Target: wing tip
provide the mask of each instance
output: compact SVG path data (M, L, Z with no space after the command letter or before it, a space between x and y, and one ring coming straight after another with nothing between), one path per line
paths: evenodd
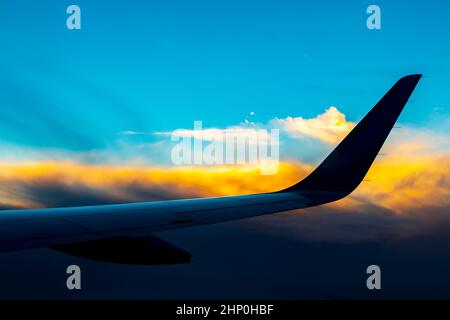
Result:
M401 78L398 82L416 82L420 81L420 80L423 76L423 74L419 73L415 74L410 74L405 76Z

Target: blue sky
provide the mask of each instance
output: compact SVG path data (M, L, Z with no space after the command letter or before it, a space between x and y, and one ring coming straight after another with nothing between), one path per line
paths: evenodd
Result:
M33 146L85 150L104 147L116 139L118 133L125 130L146 131L166 131L183 127L191 128L194 120L202 120L205 127L221 127L239 124L251 111L255 112L254 121L265 123L274 117L300 116L311 119L333 104L352 121L358 121L400 76L410 73L423 73L432 77L424 80L415 95L415 104L405 110L400 121L415 125L426 125L449 117L450 86L449 71L450 42L448 38L450 4L446 1L377 1L382 13L382 30L372 32L366 28L366 1L161 1L74 1L82 9L82 31L66 30L66 8L71 3L63 1L21 1L3 0L0 5L0 40L3 45L0 62L0 138L4 142Z

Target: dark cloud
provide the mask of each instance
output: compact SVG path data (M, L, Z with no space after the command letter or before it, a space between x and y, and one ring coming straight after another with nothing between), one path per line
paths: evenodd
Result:
M303 210L263 217L253 222L255 228L297 241L341 243L364 243L395 240L406 240L418 237L439 230L446 229L450 230L450 216L447 208L430 206L417 208L417 211L411 211L406 214L397 214L385 208L368 203L357 207L346 208L330 205L310 208Z
M8 204L4 204L0 203L0 210L7 210L22 209L22 207L10 205Z
M99 190L91 188L87 186L73 185L68 185L63 183L53 182L27 182L20 185L20 188L27 198L43 207L67 207L76 206L99 205L127 202L125 200L111 194L104 190Z
M133 182L126 185L121 188L121 189L130 199L134 199L134 201L157 201L189 198L202 197L202 193L190 188L181 189L179 188L172 188L169 186L150 186L141 182Z
M181 193L176 189L171 190L166 186L149 186L138 182L122 185L115 190L93 188L85 185L77 184L68 184L63 182L47 181L28 181L15 184L15 189L19 190L22 198L41 207L64 207L113 204L143 201L150 201L167 200L189 198L201 195L187 188L185 193ZM19 208L9 205L0 205L0 208L10 209Z

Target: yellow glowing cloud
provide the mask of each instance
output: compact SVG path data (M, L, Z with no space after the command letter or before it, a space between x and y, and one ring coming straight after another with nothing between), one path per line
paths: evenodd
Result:
M135 194L136 188L143 191L160 190L176 197L193 196L221 196L256 193L280 189L295 183L299 177L304 176L309 169L307 165L298 165L287 163L280 163L278 175L267 176L261 175L258 166L226 166L204 167L177 167L173 168L157 167L128 167L98 166L79 164L68 162L59 163L55 162L38 162L25 164L0 164L0 189L0 202L6 205L25 207L34 207L45 206L45 203L40 203L38 198L30 202L25 186L33 185L45 189L49 185L57 184L69 188L80 189L87 188L104 192L121 201L143 201L147 200L140 192Z
M263 176L257 167L248 166L192 167L165 168L161 167L130 167L96 166L71 163L39 162L24 164L0 164L0 187L1 202L5 205L25 207L35 207L46 206L45 201L29 195L23 186L32 185L45 190L46 186L57 183L65 188L99 190L120 201L142 201L149 200L141 192L135 193L136 189L149 191L154 190L170 193L174 198L192 196L220 196L246 194L273 191L287 187L297 182L311 170L312 166L281 162L278 174L271 176ZM450 158L442 155L420 156L415 160L404 156L380 158L368 173L367 181L362 183L352 196L332 205L351 208L363 204L374 204L398 213L407 213L411 208L426 207L449 207L450 191Z
M318 139L327 143L338 143L356 124L347 121L345 115L338 110L337 108L332 106L323 113L312 119L305 119L301 117L288 117L284 119L277 119L272 121L273 125L280 126L290 134L297 137L302 137L306 136Z
M358 194L364 196L369 201L387 208L399 213L407 213L411 210L423 207L431 207L450 208L450 158L447 156L428 156L430 157L412 158L394 157L391 159L386 158L379 161L368 173L368 182L363 183L358 190Z

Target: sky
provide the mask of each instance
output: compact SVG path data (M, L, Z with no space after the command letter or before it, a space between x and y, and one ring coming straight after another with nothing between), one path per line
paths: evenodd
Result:
M170 278L176 271L178 283L187 290L186 297L233 297L239 290L243 297L316 297L363 296L367 293L358 286L360 275L351 276L372 256L395 269L389 277L394 283L386 297L434 293L450 297L450 279L435 272L450 264L439 256L448 221L450 190L449 172L450 120L449 1L375 1L381 9L381 30L369 30L366 25L368 1L191 1L100 1L2 0L0 4L0 39L3 49L0 54L0 207L4 209L71 206L255 193L277 190L297 182L316 166L401 76L414 73L425 74L384 148L362 186L348 199L305 213L294 212L280 218L266 218L162 234L191 250L198 259L189 266L156 267L150 270L112 266L83 261L93 275L105 267L107 276L94 283L82 297L133 297L156 298L185 297L172 289L176 281ZM204 129L222 132L230 128L280 130L280 168L275 176L261 176L258 168L235 166L175 166L170 160L170 133L178 129L193 130L194 121L202 121ZM58 283L52 272L73 258L45 250L0 255L4 287L0 297L71 297L57 285L45 288L44 281ZM425 259L430 263L420 271L435 275L420 292L404 290L409 287L396 278L403 266L386 258L395 253L414 264ZM336 284L339 290L303 280L315 269L325 279L328 262L335 263L349 282ZM76 3L81 9L81 30L66 29L66 7ZM269 287L260 282L273 270L283 270L277 260L293 266L283 275L271 278ZM115 291L104 284L118 271L131 280L121 282ZM165 278L151 293L135 283L145 277L145 283ZM224 251L222 256L214 256L215 249L203 245L206 238ZM411 251L423 239L434 250ZM21 281L37 281L28 291L19 290ZM340 252L350 260L339 264L332 252ZM34 272L21 265L25 260L37 266ZM231 251L236 240L244 244L242 250ZM257 261L264 265L256 275L251 275ZM226 287L224 291L207 285L215 281ZM45 259L58 262L47 271ZM269 252L263 252L257 241L267 245ZM253 260L246 257L246 249L254 253ZM302 277L294 281L295 266ZM294 257L292 251L306 253Z

